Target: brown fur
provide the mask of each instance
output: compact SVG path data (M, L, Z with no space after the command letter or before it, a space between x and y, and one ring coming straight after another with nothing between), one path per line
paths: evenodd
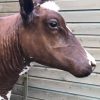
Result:
M6 99L7 100L6 93L7 95L8 91L12 89L17 80L19 76L19 74L25 66L29 64L31 61L35 61L42 64L60 69L66 71L68 71L74 75L78 77L82 77L87 76L92 72L92 65L89 65L85 50L83 48L72 33L71 32L66 26L64 20L59 13L50 10L44 9L40 7L36 7L32 12L28 12L29 16L28 14L27 16L22 5L21 12L23 14L16 14L11 16L5 17L0 18L0 95ZM51 20L55 20L55 18L59 25L55 28L50 27L49 22L51 22ZM23 18L27 18L27 22L23 22L26 20Z

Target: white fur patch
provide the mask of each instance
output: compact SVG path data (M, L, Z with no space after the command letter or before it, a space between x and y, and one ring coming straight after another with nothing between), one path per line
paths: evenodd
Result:
M6 96L7 96L7 99L8 100L10 100L11 95L11 91L9 91ZM5 99L1 96L0 95L0 100L6 100L6 99Z
M19 75L21 76L22 75L29 71L30 67L31 66L26 66Z
M72 30L67 26L66 26L69 31L72 32Z
M46 2L42 4L41 3L41 7L51 10L58 12L60 9L58 5L53 1L48 1Z
M0 100L4 100L4 98L0 96Z
M86 52L87 58L89 61L90 66L91 64L91 63L95 65L96 65L96 62L93 56L91 55L85 50Z
M8 100L10 100L11 95L11 91L9 91L6 96L7 96Z

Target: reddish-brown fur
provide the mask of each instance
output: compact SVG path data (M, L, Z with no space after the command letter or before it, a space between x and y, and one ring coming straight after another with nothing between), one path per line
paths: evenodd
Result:
M0 95L2 95L2 96L7 94L9 90L11 90L13 86L17 80L19 76L19 74L22 69L23 64L22 61L23 57L21 53L18 41L19 41L18 38L18 36L16 32L16 29L18 29L18 15L14 15L12 16L1 18L0 19Z
M29 2L30 0L29 1L25 0L20 0L21 11L20 14L16 14L11 16L5 17L0 18L0 96L1 96L7 100L6 93L7 95L8 91L12 89L17 80L19 76L19 74L25 66L29 64L31 61L35 61L42 64L57 68L66 71L68 71L74 75L78 77L82 77L87 76L92 72L92 68L93 64L89 65L85 50L83 48L72 33L71 32L66 26L64 20L59 13L46 9L39 7L39 6L34 9L33 8L31 12L27 12L23 11L27 8L28 9L25 5L26 8L23 7L21 3L26 1ZM58 24L58 26L54 28L50 26L50 22L51 23L56 20ZM38 2L43 2L42 0L38 0ZM31 10L32 7L29 9Z

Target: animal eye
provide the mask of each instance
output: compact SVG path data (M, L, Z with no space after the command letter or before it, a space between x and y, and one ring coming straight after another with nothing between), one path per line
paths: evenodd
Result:
M48 24L49 28L53 29L57 29L58 27L58 21L55 19L50 19L48 22Z

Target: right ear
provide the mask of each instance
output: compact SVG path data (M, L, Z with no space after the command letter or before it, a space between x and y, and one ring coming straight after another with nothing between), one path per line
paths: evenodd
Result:
M30 20L29 17L32 12L34 8L34 5L32 0L19 0L20 8L20 12L22 19L24 23L30 23L28 21Z

